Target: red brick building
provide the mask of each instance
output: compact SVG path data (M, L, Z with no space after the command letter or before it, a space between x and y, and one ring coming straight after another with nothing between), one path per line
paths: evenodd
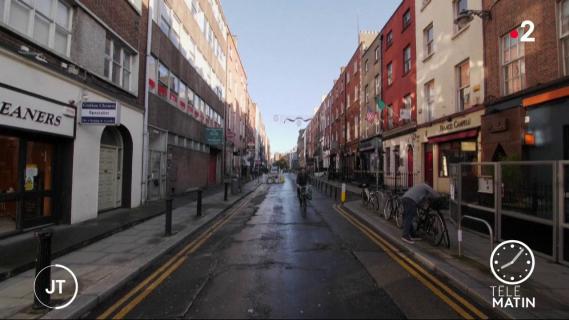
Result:
M343 156L345 153L345 119L346 93L345 87L346 79L346 75L345 68L342 66L340 75L335 82L331 92L332 105L331 108L331 138L330 161L330 168L337 176L344 172L345 165L342 161Z
M359 140L359 124L360 102L360 96L359 91L361 87L360 67L361 63L361 46L359 44L347 65L345 70L346 84L346 144L345 155L346 159L345 162L348 176L352 176L356 167L357 152Z
M384 166L386 183L395 184L394 178L402 173L413 171L413 154L412 141L416 127L416 50L415 27L415 1L409 0L404 0L384 26L381 32L384 36L382 47L382 97L387 107L384 111L382 117L384 121L383 145L384 151ZM400 181L397 183L412 184L412 181Z
M567 78L569 50L569 16L565 13L569 7L569 1L502 0L496 3L490 0L483 0L483 9L499 19L484 19L484 51L486 82L486 112L482 121L482 158L486 161L496 161L504 159L525 160L550 160L569 159L569 120L567 108L569 93L569 83ZM530 36L534 42L520 42L519 38L530 29L521 27L523 21L531 21L535 27ZM513 30L517 30L519 35L516 39L509 34Z

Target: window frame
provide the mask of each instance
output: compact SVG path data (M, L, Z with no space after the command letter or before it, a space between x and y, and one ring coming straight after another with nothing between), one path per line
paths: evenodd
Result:
M460 10L460 6L459 4L463 1L465 2L465 6L464 10L468 10L468 0L453 0L453 21L455 21L462 10ZM464 28L465 30L470 23L470 22L461 27L458 23L453 23L454 27L454 30L455 34L456 34L463 30Z
M455 86L456 90L455 92L456 102L455 106L457 111L460 112L466 110L470 105L470 83L471 85L470 76L470 60L471 59L467 58L455 66L456 78ZM462 77L462 67L467 65L468 69L468 84L464 85L461 83ZM467 89L469 90L468 95L468 103L464 103L461 99L464 95L463 90Z
M104 62L109 73L108 75L103 72L103 76L113 84L129 92L132 92L132 83L133 67L136 54L130 52L126 45L109 33L106 34L105 45L110 41L109 54L105 51L104 56ZM129 75L127 87L125 87L124 71L127 70ZM119 74L118 83L113 80L116 70L118 65L118 72ZM118 47L119 61L116 61L114 56L116 47ZM128 68L126 68L125 60L128 55Z
M424 88L425 106L426 108L425 113L426 121L428 122L432 121L434 117L433 113L434 109L435 98L434 94L435 84L435 79L430 80L424 84Z
M499 38L500 62L500 83L501 91L504 96L519 92L525 89L526 83L525 60L525 44L517 39L516 44L516 52L517 56L515 59L511 59L511 53L509 53L510 57L508 61L506 61L505 53L505 41L508 40L510 41L510 45L508 47L508 52L514 47L511 45L511 38L509 35L513 29L506 34ZM519 78L520 82L520 86L519 90L514 91L510 91L508 88L509 83L511 83L511 80L516 78L506 78L508 77L506 68L509 66L513 66L516 62L520 71ZM517 29L520 34L523 32L523 28L519 27Z
M562 62L562 72L565 76L569 74L569 15L567 15L567 22L568 20L567 30L563 33L563 6L566 5L569 7L569 0L563 0L559 2L559 17L558 15L559 23L559 38L561 54ZM567 48L562 44L567 43Z
M424 54L425 58L429 57L434 54L434 29L432 21L427 27L423 29ZM429 33L431 37L429 38Z
M393 42L393 31L391 30L387 33L386 38L386 48L388 48L392 46Z
M387 85L390 86L393 84L393 62L389 62L386 67L387 72Z
M404 76L408 74L411 70L412 66L412 59L411 46L409 45L403 49L403 74ZM408 51L409 55L408 59L407 60L406 54Z
M405 31L411 24L412 19L411 15L411 11L409 7L404 13L402 16L402 31ZM408 20L405 19L408 17Z

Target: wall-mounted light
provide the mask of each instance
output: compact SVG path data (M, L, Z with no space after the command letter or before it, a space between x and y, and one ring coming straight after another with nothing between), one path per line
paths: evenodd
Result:
M455 20L455 24L459 25L460 26L464 26L470 22L474 19L474 15L479 17L483 20L491 20L491 15L490 11L484 10L462 10L458 15L456 19Z
M534 146L536 143L535 135L533 133L529 133L528 132L524 133L524 145Z

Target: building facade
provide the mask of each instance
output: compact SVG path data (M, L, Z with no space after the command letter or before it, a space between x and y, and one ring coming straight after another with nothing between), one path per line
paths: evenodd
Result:
M484 60L482 22L479 18L463 25L456 24L455 20L461 10L467 9L482 10L482 0L456 1L452 2L416 0L415 12L416 16L417 80L417 137L413 144L414 156L414 178L416 182L425 182L441 192L448 193L450 188L449 177L449 167L451 163L464 162L475 162L481 160L480 153L481 147L480 120L483 113L484 89Z
M382 35L378 33L374 33L375 36L369 45L362 45L361 74L362 83L360 89L360 140L358 149L360 161L360 170L374 175L382 167L379 155L381 148L381 127L380 118L381 114L378 108L379 101L382 99L381 90L381 71L382 67L381 52Z
M144 80L138 76L145 73L147 1L117 1L112 10L99 1L74 1L52 0L29 2L7 0L0 3L0 142L0 235L12 234L51 223L75 223L97 217L100 212L116 208L137 207L141 202L144 102Z
M383 135L384 165L384 175L385 183L391 186L406 188L413 185L417 166L414 160L414 146L417 138L416 133L417 119L416 96L416 51L415 28L415 0L403 0L391 17L386 23L382 29L384 41L382 45L382 87L383 100L386 106L382 116L384 128Z

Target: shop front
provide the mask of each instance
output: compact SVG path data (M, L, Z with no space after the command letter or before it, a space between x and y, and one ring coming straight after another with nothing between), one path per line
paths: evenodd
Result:
M430 185L436 190L443 193L449 193L450 189L450 166L452 163L467 162L475 162L480 161L481 140L480 136L481 117L484 111L483 109L477 109L466 114L451 116L447 117L418 130L418 136L420 140L420 148L422 161L421 180Z
M76 113L75 107L0 83L0 237L50 223L69 220L69 212L70 198L65 191L70 189L71 181L71 169Z

